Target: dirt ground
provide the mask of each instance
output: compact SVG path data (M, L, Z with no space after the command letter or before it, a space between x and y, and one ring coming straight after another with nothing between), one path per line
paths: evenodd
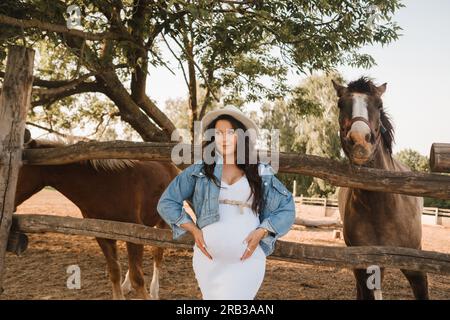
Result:
M100 250L94 239L80 236L69 236L57 234L29 234L29 249L20 257L7 253L7 268L5 276L4 292L0 299L111 299L110 285L106 271L106 263ZM351 299L355 297L354 279L351 270L298 264L268 259L265 278L256 299ZM166 250L163 269L160 274L160 299L201 299L201 294L196 282L191 263L192 253L188 250ZM79 209L58 192L48 189L44 189L18 207L17 213L36 213L80 217ZM296 227L282 239L305 243L344 246L343 240L332 240L332 230ZM407 281L398 270L387 270L383 287L383 299L412 299L413 297ZM424 250L429 250L450 253L450 228L424 225L423 230ZM450 299L450 276L429 274L430 295L432 299ZM68 289L65 284L68 278L67 267L74 264L79 265L81 272L81 289ZM144 268L147 283L151 281L152 269L152 258L150 254L150 247L146 247ZM126 249L124 243L119 242L123 276L127 269ZM132 299L136 297L131 293L126 297Z

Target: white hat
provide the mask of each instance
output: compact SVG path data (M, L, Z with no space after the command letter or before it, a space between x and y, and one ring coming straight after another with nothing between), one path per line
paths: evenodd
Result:
M242 123L247 129L251 129L255 130L256 135L259 136L259 131L257 126L254 121L245 115L242 111L237 108L230 105L223 108L210 111L202 118L201 123L201 131L203 136L206 129L211 122L215 120L218 116L223 115L229 115L233 117Z

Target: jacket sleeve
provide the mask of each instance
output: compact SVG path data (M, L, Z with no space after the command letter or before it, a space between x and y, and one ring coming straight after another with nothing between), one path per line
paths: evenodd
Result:
M261 240L260 245L266 247L271 254L275 247L275 243L277 239L284 235L288 233L294 223L296 214L295 213L295 204L293 196L288 190L287 192L288 196L284 197L280 202L278 208L271 212L268 217L263 220L258 227L266 228L269 232L269 234ZM277 179L274 175L273 179Z
M192 218L188 214L183 206L183 201L186 200L191 199L195 188L195 178L191 175L195 164L194 164L184 169L177 177L172 180L159 199L157 206L157 211L162 218L171 228L173 232L173 239L178 239L188 231L184 229L179 225L189 222L193 222Z

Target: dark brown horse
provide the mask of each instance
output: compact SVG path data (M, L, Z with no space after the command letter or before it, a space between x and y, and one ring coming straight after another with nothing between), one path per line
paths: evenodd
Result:
M368 191L360 189L341 188L339 192L339 208L344 227L343 231L345 243L349 246L391 246L421 249L421 241L422 233L421 218L423 206L423 198L390 193ZM392 124L384 110L381 97L386 89L386 83L377 87L369 80L364 77L350 83L347 88L332 81L339 98L338 102L341 144L344 152L352 164L394 171L410 171L410 169L399 162L392 157L392 147L394 135ZM426 273L402 270L409 282L416 299L428 299L428 286ZM374 299L374 292L368 289L366 282L368 275L365 269L355 269L354 273L356 280L358 299Z
M20 168L15 201L16 207L46 186L52 186L75 204L80 210L84 218L101 219L141 224L163 228L168 228L157 212L157 203L161 195L173 178L177 176L179 169L169 162L146 161L111 159L89 160L63 165L24 165ZM135 244L127 242L128 259L129 267L125 280L121 286L121 273L116 244L115 240L96 238L105 257L112 286L113 299L124 299L124 291L129 291L133 287L141 298L148 299L159 299L159 270L163 255L163 249L157 247L153 248L154 264L153 276L150 288L150 297L145 287L144 276L142 268L143 252L143 245ZM24 148L52 148L69 144L70 139L42 140L33 140L27 132Z

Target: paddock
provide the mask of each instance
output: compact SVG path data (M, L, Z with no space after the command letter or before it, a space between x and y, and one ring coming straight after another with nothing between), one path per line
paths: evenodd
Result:
M122 141L81 143L71 146L44 150L22 150L26 111L30 100L34 51L14 46L10 51L1 102L5 112L0 119L0 146L0 179L1 202L0 249L0 288L23 295L32 294L32 298L43 299L66 298L57 293L59 287L66 292L67 265L78 264L88 275L90 270L100 273L92 277L92 285L89 285L89 275L85 279L85 289L103 290L102 281L107 279L103 268L104 262L92 262L101 252L88 249L94 243L85 237L99 236L106 238L160 246L169 248L166 255L164 275L161 282L161 299L194 298L199 294L189 290L185 296L177 296L176 290L181 290L195 282L190 265L192 238L173 242L170 230L158 230L144 226L109 221L81 219L71 217L37 216L36 213L47 213L41 207L23 214L13 214L15 192L19 167L23 165L62 164L87 159L125 158L147 160L170 161L174 143L138 143ZM374 264L388 268L400 268L431 273L431 298L448 298L449 287L450 259L447 229L442 229L442 239L438 239L439 246L431 245L423 250L391 247L357 247L345 248L339 241L322 245L308 243L309 239L294 235L299 230L294 230L283 239L279 240L268 267L267 281L283 281L284 287L277 283L264 283L259 298L284 299L314 298L313 288L319 290L325 299L352 298L353 294L353 281L347 269L354 267L363 268ZM280 154L280 172L304 174L324 179L335 185L377 191L450 199L450 177L446 175L404 172L391 172L383 170L353 166L317 156L294 154ZM431 167L443 171L450 170L450 147L446 144L441 144L432 149ZM319 284L304 280L301 274L307 274L308 269L319 280ZM403 291L394 287L392 299L399 298ZM23 255L16 257L4 252L8 250ZM293 276L284 276L284 271L274 273L269 270L284 270ZM168 279L175 285L163 288ZM39 288L37 297L29 287ZM279 296L273 287L279 288L283 296ZM77 298L88 299L90 294L81 295ZM431 236L438 234L435 230L429 230ZM389 291L389 281L382 289ZM69 255L58 256L68 249ZM329 289L336 285L336 293ZM26 252L28 241L31 247ZM405 298L410 297L405 290ZM1 298L7 298L7 292Z
M7 289L0 299L111 299L110 285L106 272L106 262L95 240L90 237L49 233L45 234L29 234L29 247L20 257L8 252L4 285ZM287 262L269 259L266 268L266 276L256 299L337 299L354 299L355 291L353 273L348 269ZM192 251L183 249L167 249L164 256L163 267L160 276L160 299L201 299L201 294L194 277L191 264ZM46 188L19 206L17 214L36 212L60 216L81 217L78 208L58 192ZM332 239L333 228L313 228L296 226L282 239L294 242L327 246L345 246L342 239ZM388 269L383 284L383 299L413 299L408 283L401 273L395 269ZM424 249L434 251L450 253L450 229L439 226L424 225ZM430 290L431 299L450 299L450 275L429 274ZM81 289L69 290L66 286L67 277L66 268L77 263L81 269ZM152 258L149 245L145 248L144 268L146 283L150 282L152 275ZM127 265L125 243L119 241L121 267L126 271ZM132 300L136 297L133 292L125 297Z

